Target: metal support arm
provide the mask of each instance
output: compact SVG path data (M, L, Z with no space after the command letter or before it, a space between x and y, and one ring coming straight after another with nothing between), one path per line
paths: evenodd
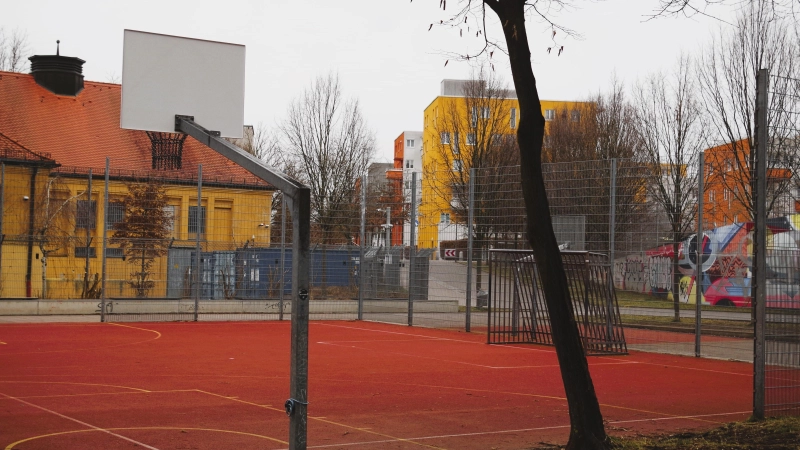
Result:
M218 132L210 131L195 122L193 116L175 115L175 131L189 135L200 142L216 151L228 159L244 168L256 176L266 181L285 193L290 197L295 198L298 194L299 189L306 188L302 184L276 169L267 167L262 161L219 136Z

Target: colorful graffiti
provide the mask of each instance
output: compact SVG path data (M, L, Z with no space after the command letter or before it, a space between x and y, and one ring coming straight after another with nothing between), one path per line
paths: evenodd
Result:
M678 259L678 269L681 275L679 286L679 298L681 302L694 303L696 298L696 290L699 286L703 303L726 306L749 307L751 303L751 274L753 239L751 223L738 223L705 231L700 242L700 252L695 251L698 245L696 234L677 245ZM798 244L800 240L800 214L784 218L772 219L767 241L767 306L778 307L800 308L800 248ZM646 251L641 254L629 254L615 260L614 277L616 288L659 296L669 296L672 290L674 246L670 244ZM699 283L694 282L699 252L702 277Z

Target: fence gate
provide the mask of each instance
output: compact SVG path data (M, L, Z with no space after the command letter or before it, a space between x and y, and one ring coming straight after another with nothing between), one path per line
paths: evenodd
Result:
M489 260L490 275L488 309L488 342L493 344L514 343L532 343L553 345L548 311L533 253L526 250L491 250ZM620 320L619 310L606 255L582 251L562 251L562 259L566 273L576 322L587 355L616 354L627 354L627 348Z

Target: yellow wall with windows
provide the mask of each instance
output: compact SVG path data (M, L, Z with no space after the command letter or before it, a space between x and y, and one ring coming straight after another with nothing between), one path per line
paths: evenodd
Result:
M446 120L445 116L455 110L464 123L463 129L469 128L466 125L471 116L465 97L447 96L439 96L430 103L424 112L422 159L423 172L421 202L419 208L419 230L418 245L422 248L437 248L439 244L439 224L442 213L450 213L450 206L446 197L441 195L449 178L443 175L445 170L453 170L453 158L445 161L441 151L432 151L442 145L440 133ZM518 99L507 98L498 100L502 103L501 109L507 115L493 131L502 134L515 134L520 121L519 104ZM548 122L554 118L556 114L561 114L565 111L578 111L583 102L541 100L542 112L546 119L546 131ZM470 148L466 143L465 137L460 137L459 149L462 154ZM451 221L459 220L451 214ZM514 118L513 125L511 118L512 114ZM579 114L576 119L580 120Z
M87 178L50 177L48 169L40 169L36 179L37 215L41 212L47 186L51 183L50 196L53 202L60 204L71 201L72 214L60 214L58 223L51 232L53 244L44 247L48 255L44 266L42 246L34 239L31 255L31 293L33 297L62 299L81 298L86 259L83 255L76 256L76 247L85 247L87 234L91 238L89 256L89 275L102 274L102 232L104 212L104 179L97 176L92 183L91 198L96 204L96 215L93 228L79 227L75 216L75 200L87 200ZM246 245L264 247L270 244L269 225L273 190L241 189L218 186L203 186L201 202L206 211L205 232L200 235L202 251L233 251ZM4 183L4 204L2 215L4 239L0 263L0 297L26 297L26 280L29 240L29 200L23 200L24 195L30 197L30 184L32 168L7 165ZM197 234L189 231L189 209L197 206L197 186L164 184L169 204L174 209L173 238L172 247L195 249ZM107 296L112 297L131 297L136 295L127 283L133 267L118 256L107 258ZM155 288L148 294L152 297L165 296L167 287L167 255L155 260L151 277L155 282ZM122 201L127 192L126 182L112 179L109 184L109 202ZM43 219L38 215L35 219L37 226ZM114 234L109 225L108 238Z

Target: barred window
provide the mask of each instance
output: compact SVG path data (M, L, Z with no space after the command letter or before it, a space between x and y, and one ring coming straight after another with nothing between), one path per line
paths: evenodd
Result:
M76 229L96 229L96 201L82 200L77 200L76 223Z
M87 249L88 251L88 255L91 259L96 257L96 248L92 247L75 247L75 257L78 258L86 258L87 256Z
M124 252L122 248L106 248L106 257L109 258L124 258Z
M124 218L124 203L116 201L108 203L107 220L107 229L116 229L117 226L123 222Z
M198 216L198 206L189 206L188 229L188 233L192 234L197 233L204 234L206 231L206 206L201 207L199 217Z

